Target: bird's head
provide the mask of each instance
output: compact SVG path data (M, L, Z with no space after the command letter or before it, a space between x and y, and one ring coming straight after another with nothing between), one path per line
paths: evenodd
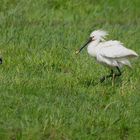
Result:
M85 46L87 46L90 42L95 41L99 41L97 42L104 41L105 41L106 34L107 35L109 34L105 31L101 30L96 30L94 31L90 34L89 40L88 38L87 42L82 46L84 47L82 47L78 50L76 52L77 55Z
M95 40L101 41L105 41L106 34L107 35L109 34L105 31L101 30L97 30L93 31L90 35L90 38L92 38L92 41L97 41Z

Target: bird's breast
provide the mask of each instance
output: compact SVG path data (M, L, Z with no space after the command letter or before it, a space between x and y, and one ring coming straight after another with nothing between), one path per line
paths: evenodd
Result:
M95 57L96 57L97 53L97 48L91 45L90 45L87 47L87 51L90 56Z

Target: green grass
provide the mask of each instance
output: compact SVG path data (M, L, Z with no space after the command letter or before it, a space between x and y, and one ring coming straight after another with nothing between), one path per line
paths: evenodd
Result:
M140 43L139 39L140 35L140 12L139 8L140 4L140 0L63 0L0 0L0 48L3 59L3 63L0 67L0 139L5 140L92 140L138 140L140 136L140 66L139 59L133 61L133 65L134 69L131 70L126 68L123 69L123 76L117 79L113 87L110 79L102 84L95 85L95 83L100 77L109 71L95 62L95 60L87 55L86 49L78 56L75 55L75 50L81 46L86 40L92 30L101 29L109 31L108 39L116 39L122 41L124 45L140 54Z

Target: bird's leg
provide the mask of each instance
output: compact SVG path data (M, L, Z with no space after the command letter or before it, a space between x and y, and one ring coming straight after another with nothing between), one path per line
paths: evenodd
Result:
M111 68L111 73L109 75L103 76L100 80L101 83L104 82L105 79L112 77L114 72L113 71Z
M104 82L105 79L112 77L113 82L112 80L113 83L115 79L118 75L118 77L122 75L121 71L120 71L119 67L116 67L119 73L114 73L112 69L111 72L109 75L104 76L100 79L100 83Z
M112 76L112 86L114 86L114 82L116 77L119 76L117 77L121 76L122 73L121 72L119 68L120 67L116 67L119 73L114 73Z
M114 78L118 76L118 77L122 75L121 71L120 71L119 67L116 67L119 73L115 73Z
M114 83L115 79L115 73L113 73L112 78L112 86L114 86L114 85L115 81Z

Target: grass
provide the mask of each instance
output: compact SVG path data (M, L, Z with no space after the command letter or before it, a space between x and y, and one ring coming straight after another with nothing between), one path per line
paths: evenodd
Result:
M71 1L63 0L0 0L0 49L4 61L0 68L0 140L44 140L48 139L53 140L129 140L138 140L140 136L140 85L140 66L139 59L133 61L133 65L134 69L131 70L126 68L123 69L123 76L117 79L113 87L110 80L95 86L95 82L103 75L107 73L107 69L101 66L88 56L86 50L76 57L75 50L81 46L89 36L89 33L93 30L102 28L110 32L108 39L117 39L123 42L124 45L140 54L139 40L140 32L139 19L140 12L139 8L140 0L86 0L69 0Z

